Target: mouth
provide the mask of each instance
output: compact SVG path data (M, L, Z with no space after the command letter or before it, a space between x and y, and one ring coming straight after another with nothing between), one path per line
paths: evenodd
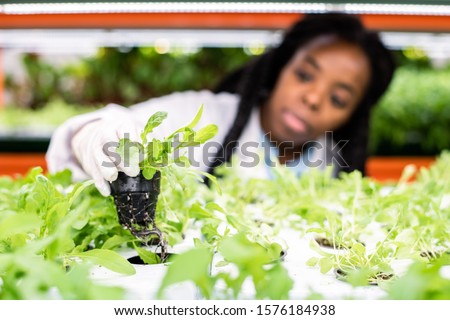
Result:
M298 134L305 134L310 133L312 129L310 125L305 121L292 112L286 109L282 111L281 116L283 122L284 122L285 126L289 128L292 131Z

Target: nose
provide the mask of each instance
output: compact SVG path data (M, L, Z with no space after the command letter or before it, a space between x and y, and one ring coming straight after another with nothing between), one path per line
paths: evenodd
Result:
M315 111L316 112L320 110L323 100L325 96L325 90L320 85L316 84L317 85L312 85L303 93L302 97L303 103L311 109L311 111Z

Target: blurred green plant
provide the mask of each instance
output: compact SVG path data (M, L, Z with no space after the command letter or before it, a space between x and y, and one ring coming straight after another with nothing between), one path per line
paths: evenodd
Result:
M419 68L432 69L433 67L431 59L427 56L426 52L421 49L417 47L406 47L402 50L393 50L392 53L393 54L398 66L407 67Z
M406 66L398 69L395 75L393 82L385 96L375 108L371 117L370 148L371 154L383 155L388 154L423 154L434 155L439 154L442 150L450 148L450 90L450 68L438 70Z
M55 127L72 117L80 114L90 112L95 110L95 107L90 107L74 105L70 105L61 100L52 100L37 110L31 110L18 107L8 106L0 112L0 125L4 128L14 128L16 129L31 126L34 128L39 127Z
M27 78L23 80L18 80L8 73L5 77L5 87L10 93L13 98L13 105L29 109L38 109L44 105L54 97L60 95L59 89L60 75L61 72L54 66L42 60L38 54L32 53L22 55L22 64L26 72Z
M392 300L446 300L450 299L450 280L442 275L444 267L449 264L443 259L441 259L433 264L429 264L418 262L415 263L408 268L407 273L400 278L390 286L388 288L387 292L388 294L386 298Z
M100 48L95 56L86 58L77 63L58 68L44 61L39 55L32 53L25 54L22 61L29 78L23 83L9 75L6 79L6 89L11 92L13 99L13 104L27 108L37 109L42 107L50 100L58 98L69 104L82 105L103 105L107 103L115 103L127 106L176 91L210 89L227 73L250 59L242 48L202 48L194 52L187 52L180 48L175 48L167 53L163 54L157 52L158 48L150 47L136 47L132 48Z
M176 48L164 54L158 53L158 48L150 47L134 48L100 48L95 56L82 59L80 62L62 67L56 67L46 62L37 54L27 54L23 56L23 63L29 78L21 82L10 75L6 76L6 89L11 93L13 106L0 114L0 123L9 127L14 126L35 125L39 123L58 125L71 116L91 110L109 103L115 103L126 106L177 91L211 89L226 74L252 58L241 48L201 48L197 51L188 52ZM371 122L369 147L371 155L436 155L445 149L450 149L450 69L433 69L430 60L425 53L415 48L407 48L403 50L394 52L400 67L388 92L373 111ZM22 109L42 110L29 116ZM80 106L90 106L90 109Z

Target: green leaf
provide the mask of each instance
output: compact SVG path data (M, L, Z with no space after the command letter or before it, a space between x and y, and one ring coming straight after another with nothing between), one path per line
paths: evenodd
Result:
M121 162L122 160L125 167L139 167L140 153L143 147L140 143L134 142L127 138L123 138L119 140L119 145L116 149L117 154L120 156Z
M185 156L181 156L175 159L174 160L174 161L179 167L186 168L190 167L191 164L189 158L188 158ZM184 174L186 173L184 172L183 172Z
M144 263L151 265L153 264L157 264L161 263L161 261L159 257L156 253L143 249L145 248L137 247L136 245L135 249L140 257Z
M210 298L214 287L214 281L210 276L209 269L212 259L212 254L208 248L195 248L179 255L175 257L170 265L158 291L158 298L162 298L165 289L173 284L187 281L191 281L198 286L204 297Z
M209 125L208 125L196 132L192 135L186 136L184 138L179 145L176 146L176 149L184 148L186 147L197 146L207 141L212 138L217 134L218 130L217 126L213 124Z
M81 183L77 183L71 193L67 196L69 203L69 209L73 204L76 199L77 200L80 195L85 189L94 184L94 180L89 180Z
M399 185L403 183L405 183L413 177L417 172L417 168L415 165L411 164L406 166L405 166L403 170L400 178L398 182Z
M360 268L362 269L353 270L349 272L346 278L347 282L351 284L351 285L355 287L362 286L367 286L368 284L368 280L372 273L370 269L366 268Z
M450 300L450 280L442 276L441 271L443 266L438 260L436 263L428 264L417 262L411 265L403 276L393 281L392 285L388 287L388 294L387 298L393 300Z
M198 173L198 174L206 176L213 184L216 188L216 190L220 196L222 193L222 191L219 183L218 182L217 177L213 176L215 175L209 174L209 173L194 169L190 169L194 172Z
M197 113L193 120L188 125L177 130L170 135L167 139L172 139L176 134L180 133L184 133L184 140L182 141L189 141L189 140L192 135L190 134L194 133L193 128L196 126L200 119L202 115L203 111L203 104L202 104L197 112Z
M311 258L307 260L306 265L310 267L315 267L317 264L319 260L319 258L315 257L311 257Z
M267 252L270 257L270 260L273 261L279 260L282 252L282 248L280 244L275 242L272 242L267 249Z
M167 117L167 112L163 112L159 111L152 115L149 119L141 135L141 139L142 139L144 145L146 145L147 141L147 135L152 132L154 128L158 127Z
M102 266L115 272L128 275L132 275L136 273L135 268L123 257L114 251L102 249L94 249L92 250L75 254L69 254L68 256L76 257L93 262L94 263Z
M331 259L326 257L320 259L318 265L319 263L320 271L323 275L324 274L328 273L332 268L333 267L333 263Z
M261 298L267 297L273 300L285 300L289 299L289 292L293 287L294 281L290 278L286 269L280 264L276 264L272 269L268 270L266 276L267 278L263 288L265 288L264 292L258 292L258 295L261 295Z
M9 264L13 261L14 257L14 255L13 254L3 253L1 254L0 255L0 271L2 274L7 267L8 269Z
M56 185L58 184L63 186L64 187L68 187L72 182L72 172L68 169L64 169L64 170L51 174L48 175L48 178L52 183Z
M43 168L39 167L35 167L31 169L30 169L26 175L26 181L29 182L33 182L35 181L37 176L43 173Z
M322 256L328 257L332 255L331 254L324 251L317 242L313 239L311 239L309 244L310 248Z
M148 180L151 180L156 172L156 169L152 167L145 167L142 171L143 176Z
M366 247L360 243L359 242L355 242L352 246L351 250L358 254L359 256L363 256L364 258L366 251Z
M208 202L205 207L206 209L219 211L220 212L226 214L226 211L220 206L216 203L214 202Z
M162 153L164 149L163 144L161 141L154 138L148 145L148 150L147 154L150 159L154 159L154 161L158 161L161 156L161 152Z
M72 225L73 228L77 230L80 230L86 226L89 222L89 217L86 216L81 219L77 219Z
M67 200L56 203L47 211L46 221L46 227L48 231L48 232L53 233L61 227L61 223L64 218L67 214L69 210L69 204Z
M65 272L62 281L58 281L57 285L58 291L64 299L69 300L79 299L86 300L120 300L125 298L125 290L122 288L116 287L109 285L100 285L90 280L89 275L89 267L85 265L75 264L71 267L69 272Z
M191 122L191 123L186 126L187 127L192 129L196 126L200 119L202 115L203 111L204 105L202 104L197 112L196 116L194 118Z
M325 231L324 230L323 228L313 227L311 228L309 228L305 231L308 233L314 233L321 234Z
M271 260L267 252L264 247L259 244L249 241L244 234L239 234L231 237L226 238L220 243L219 247L219 251L225 259L227 261L235 263L239 265L262 265L267 263Z
M65 237L59 236L61 237L56 238L53 242L49 244L45 250L45 253L48 259L54 259L64 253L72 251L75 246L74 240L70 238L72 237Z
M109 250L120 246L127 242L129 240L124 237L117 235L115 235L110 238L106 240L102 246L102 249Z
M189 211L189 215L191 218L200 219L204 219L213 217L213 216L209 211L204 209L199 203L195 203L190 207Z
M146 133L147 134L152 132L154 128L155 128L161 124L167 117L167 112L164 112L158 111L150 117L144 129L144 133Z
M201 144L209 140L215 136L218 132L218 128L216 125L212 124L210 124L197 131L195 134L194 139L195 142Z
M416 232L412 229L405 229L400 232L394 240L404 245L412 245L416 242L417 238L417 236Z
M16 215L11 215L7 217L0 221L0 240L5 239L15 234L17 234L32 231L37 231L42 223L41 219L35 214L14 214Z

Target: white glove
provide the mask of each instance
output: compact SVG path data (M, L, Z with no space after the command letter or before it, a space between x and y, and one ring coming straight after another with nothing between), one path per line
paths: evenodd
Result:
M92 177L99 192L104 196L108 196L111 192L109 182L116 180L118 176L120 170L129 176L134 177L138 175L140 170L138 159L121 159L115 151L117 145L121 138L128 138L134 142L140 142L140 139L136 124L125 114L121 113L115 117L107 117L87 124L72 138L72 149L78 161L85 172Z

